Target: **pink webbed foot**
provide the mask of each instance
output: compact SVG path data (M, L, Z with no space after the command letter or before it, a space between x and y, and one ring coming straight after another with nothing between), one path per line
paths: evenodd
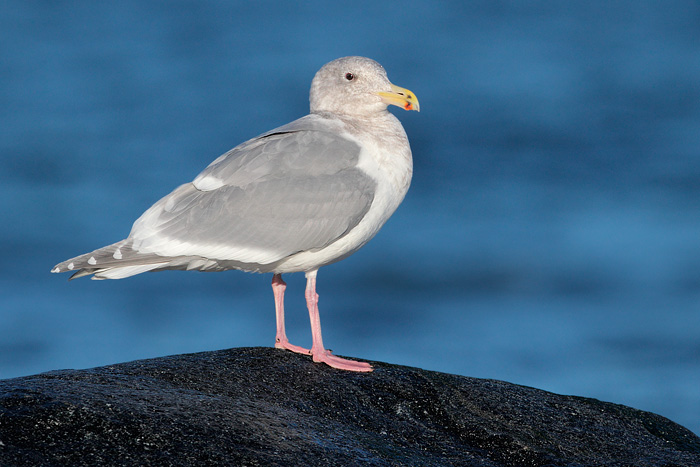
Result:
M323 350L312 353L313 361L319 363L324 363L334 368L348 371L363 372L370 372L374 370L371 365L365 362L361 362L347 359L332 355L330 350L321 349Z
M306 355L311 355L311 350L305 348L291 344L287 339L282 340L278 338L275 344L275 348L282 349Z

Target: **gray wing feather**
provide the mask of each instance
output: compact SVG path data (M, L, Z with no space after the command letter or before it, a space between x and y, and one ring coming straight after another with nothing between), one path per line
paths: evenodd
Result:
M326 120L314 115L309 115L241 144L218 158L196 177L194 183L209 177L217 178L227 185L244 186L249 183L275 178L292 177L298 175L315 175L336 173L341 170L355 167L359 158L360 148L356 143L341 136L331 130Z
M373 201L376 182L356 166L359 159L360 148L357 144L334 133L322 130L316 122L306 123L301 119L237 147L215 161L191 183L183 185L154 205L135 223L130 235L137 250L170 256L181 255L197 255L215 259L270 263L301 251L321 249L344 235L361 221ZM214 189L196 189L197 181L217 179L221 185Z

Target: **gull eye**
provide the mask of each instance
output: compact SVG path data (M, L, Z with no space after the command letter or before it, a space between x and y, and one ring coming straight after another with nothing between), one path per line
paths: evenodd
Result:
M355 77L353 73L349 73L349 72L345 74L345 79L349 81L352 81Z

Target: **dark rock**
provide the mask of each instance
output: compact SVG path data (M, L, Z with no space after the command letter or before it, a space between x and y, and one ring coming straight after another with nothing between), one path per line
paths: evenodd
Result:
M310 362L310 358L270 348L246 348L152 359L80 371L66 370L0 381L0 465L222 465L327 466L331 465L422 466L700 466L700 439L690 431L658 415L592 399L559 395L498 381L477 379L376 362L373 374L348 373Z

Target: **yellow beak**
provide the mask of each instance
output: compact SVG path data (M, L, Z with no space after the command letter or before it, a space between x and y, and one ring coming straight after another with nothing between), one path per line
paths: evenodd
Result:
M391 84L392 92L379 92L377 93L381 98L383 102L389 105L395 105L403 108L406 110L412 110L419 111L419 103L414 93L409 90Z

